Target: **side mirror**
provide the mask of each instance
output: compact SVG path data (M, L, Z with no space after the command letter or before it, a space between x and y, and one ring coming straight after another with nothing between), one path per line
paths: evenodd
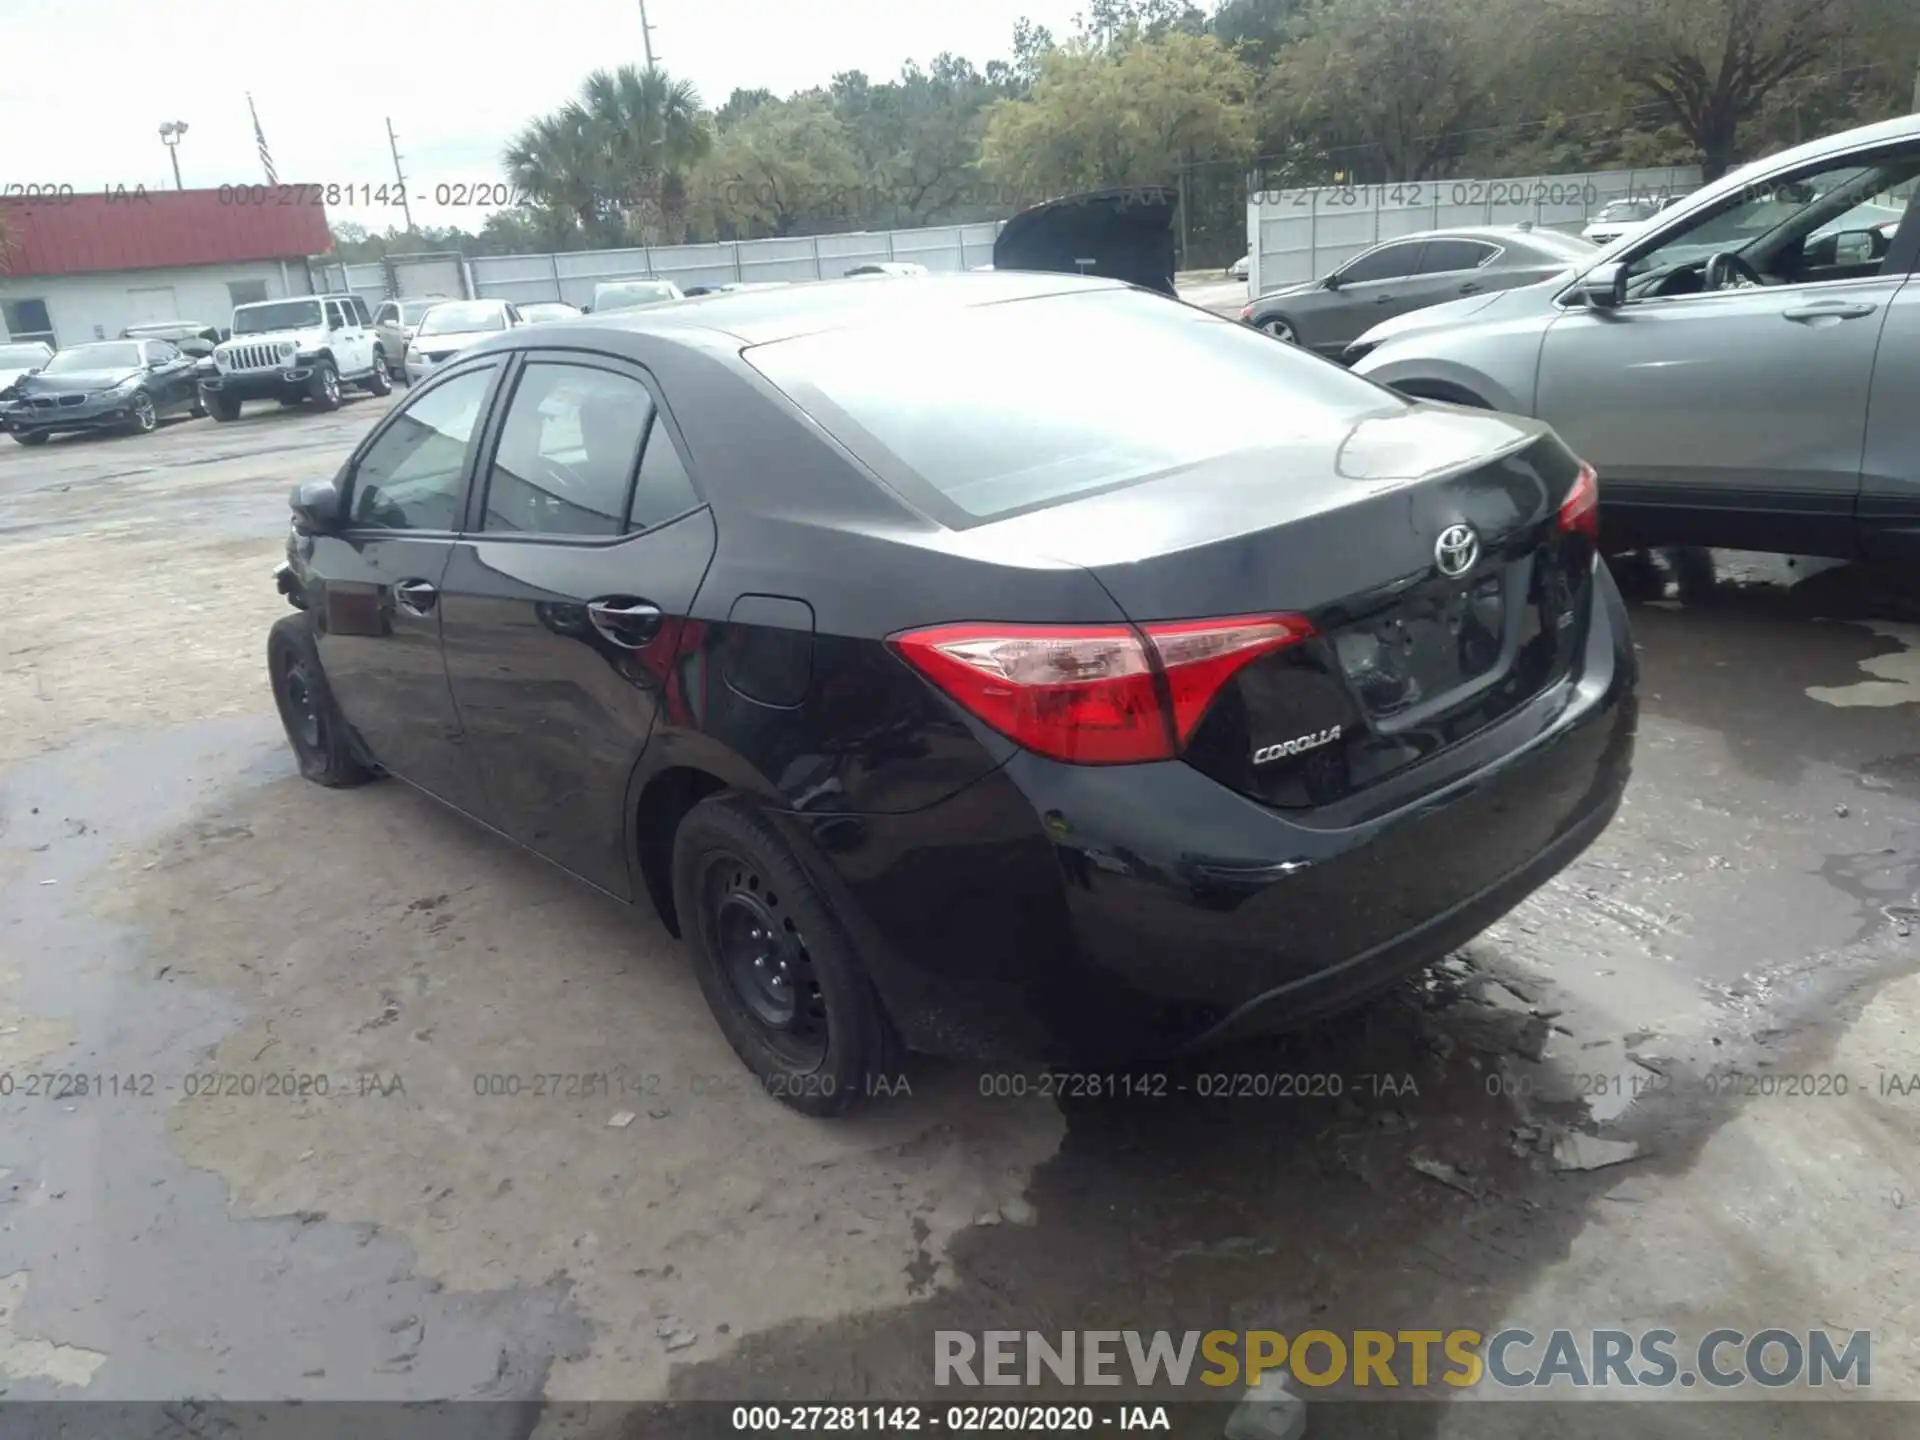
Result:
M592 313L592 305L584 305L580 308L582 314L588 314Z
M295 487L289 501L295 528L305 534L325 533L339 526L341 518L341 495L332 479L305 482Z
M1873 231L1862 229L1841 232L1832 237L1833 249L1833 265L1856 265L1868 263L1874 259L1879 236Z
M1338 272L1327 275L1322 283L1324 288L1330 291L1337 291L1341 289L1343 283Z
M1590 269L1581 277L1578 287L1589 306L1598 309L1618 309L1626 303L1627 267L1622 262L1609 262Z

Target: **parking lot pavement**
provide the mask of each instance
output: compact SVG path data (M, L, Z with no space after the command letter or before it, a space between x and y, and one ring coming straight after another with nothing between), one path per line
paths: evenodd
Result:
M1177 288L1181 299L1235 319L1249 300L1247 281L1222 278L1217 272L1190 272L1177 278Z
M271 709L262 664L288 485L330 471L381 405L173 426L147 441L67 441L0 460L0 1087L0 1385L11 1397L788 1398L930 1395L934 1329L1462 1328L1874 1328L1876 1395L1920 1395L1903 1279L1920 1259L1908 1198L1920 1194L1920 1092L1904 1094L1919 1011L1920 602L1858 570L1726 557L1719 589L1675 599L1657 571L1626 569L1646 674L1638 773L1619 821L1574 868L1424 980L1338 1024L1171 1073L1158 1099L1053 1099L1036 1078L915 1060L902 1093L845 1122L807 1122L746 1088L673 943L648 914L629 913L393 783L330 793L298 780ZM672 1434L658 1416L551 1411L539 1434ZM1562 1168L1577 1130L1637 1145L1634 1158L1598 1169ZM1479 1405L1421 1433L1506 1434ZM1513 1434L1551 1434L1568 1420L1493 1407ZM1332 1410L1314 1434L1368 1434L1372 1419ZM1632 1433L1681 1433L1665 1407Z

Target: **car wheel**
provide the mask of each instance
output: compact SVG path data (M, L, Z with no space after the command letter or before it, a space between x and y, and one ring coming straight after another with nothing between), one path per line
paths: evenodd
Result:
M158 426L158 416L151 396L142 390L135 393L130 403L130 416L126 426L127 432L131 434L151 434Z
M390 394L392 389L392 381L383 356L376 352L373 372L363 384L363 388L370 394L376 396L384 396Z
M798 858L767 817L738 792L722 792L693 807L676 831L673 854L674 902L702 992L728 1042L769 1093L799 1112L822 1117L842 1113L871 1091L872 1078L886 1073L899 1047L847 931Z
M205 418L209 412L204 396L197 395L190 409L190 416L194 418Z
M240 417L243 402L234 396L223 393L215 393L206 397L206 406L216 422L232 422Z
M353 755L345 726L327 684L312 633L312 620L304 614L282 616L271 628L268 648L269 670L275 701L303 777L331 789L354 786L375 778L375 774Z
M1287 320L1281 317L1271 317L1259 322L1258 328L1265 333L1287 344L1298 344L1298 339L1295 330Z
M1479 409L1493 409L1491 405L1482 398L1466 390L1438 382L1414 382L1406 385L1392 387L1410 399L1435 401Z
M317 363L309 383L308 395L316 408L325 411L331 411L340 407L342 392L338 372L330 362L324 360Z
M17 432L12 432L15 441L24 446L33 447L45 444L49 438L46 432Z

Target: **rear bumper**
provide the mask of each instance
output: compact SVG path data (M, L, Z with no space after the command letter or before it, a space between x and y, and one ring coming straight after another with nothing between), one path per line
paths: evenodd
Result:
M1446 954L1499 918L1576 857L1613 818L1630 774L1636 723L1636 669L1624 607L1601 566L1582 671L1538 704L1435 758L1403 778L1426 792L1382 813L1303 819L1238 796L1183 763L1109 768L1062 766L1025 753L955 797L911 815L785 820L809 833L823 881L840 901L896 1025L914 1048L985 1058L1107 1063L1167 1054L1247 1034L1287 1030L1350 1006Z

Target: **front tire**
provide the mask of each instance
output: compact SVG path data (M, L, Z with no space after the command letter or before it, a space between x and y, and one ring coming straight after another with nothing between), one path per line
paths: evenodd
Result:
M18 444L28 447L36 447L46 444L49 438L46 432L17 432L12 432L13 438Z
M675 835L672 861L675 904L699 984L719 1027L742 1061L771 1095L801 1113L821 1117L841 1114L873 1091L872 1080L888 1073L899 1048L863 964L828 899L819 891L796 854L765 814L737 791L712 795L689 811Z
M342 389L338 373L331 362L322 360L316 363L309 385L308 395L317 410L332 411L339 408L342 398Z
M126 433L132 435L152 434L158 425L158 415L151 396L144 391L136 392L129 404L130 414L125 429Z
M346 727L328 686L312 632L312 619L303 613L281 617L270 629L268 651L269 671L275 702L303 777L331 789L358 785L377 777L353 754Z
M214 392L205 394L204 398L208 411L217 422L226 423L237 420L241 413L243 402L234 396L223 392Z

